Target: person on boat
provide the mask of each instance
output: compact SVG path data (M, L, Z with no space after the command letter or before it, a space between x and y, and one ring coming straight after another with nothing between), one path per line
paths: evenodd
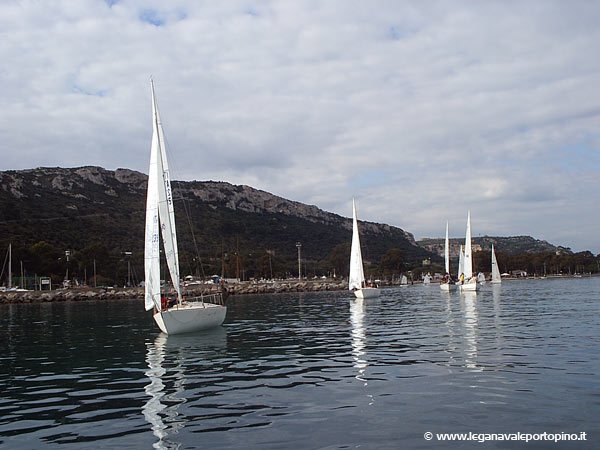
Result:
M460 278L460 282L463 283L464 283L464 279L465 279L464 273L461 273Z

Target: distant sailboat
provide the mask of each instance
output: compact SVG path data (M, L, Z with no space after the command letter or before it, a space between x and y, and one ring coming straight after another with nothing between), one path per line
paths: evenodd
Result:
M164 135L155 97L153 81L151 81L153 128L147 194L145 234L145 310L154 310L154 319L161 330L167 334L176 334L196 331L222 325L227 311L220 294L185 300L182 297L180 283L178 252L172 194L169 170L165 148ZM161 296L160 275L160 235L162 235L163 244L172 283L177 295L176 304L169 308L168 301Z
M375 287L370 287L366 286L363 265L358 226L356 210L354 199L353 200L353 231L351 248L350 263L349 286L349 290L354 292L355 296L358 298L365 298L378 297L380 294L380 289Z
M492 243L491 252L491 269L492 267L491 283L497 284L501 283L501 277L495 253L493 244Z
M408 280L406 276L402 274L401 279L400 285L408 285Z
M460 285L461 290L466 291L477 291L477 278L473 276L472 250L471 239L471 229L470 210L468 214L466 236L465 240L464 255L464 266L463 271L464 277L462 277Z
M431 277L429 273L425 275L424 274L423 280L423 284L425 285L429 285L431 282Z
M477 282L482 285L485 284L485 274L481 272L479 272L477 276Z
M456 286L450 275L450 265L449 242L449 226L448 221L446 225L445 244L444 249L445 271L445 277L440 283L440 288L445 291L455 290ZM462 246L461 251L462 253Z

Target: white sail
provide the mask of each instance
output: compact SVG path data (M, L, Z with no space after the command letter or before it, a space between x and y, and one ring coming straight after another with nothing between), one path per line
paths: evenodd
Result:
M399 284L403 285L407 285L408 283L407 277L404 275L402 275L401 279L401 283Z
M446 225L445 245L444 249L445 267L445 272L446 274L450 274L449 250L449 228L448 221Z
M492 243L491 258L492 277L491 282L494 283L501 283L501 277L496 257L493 244Z
M157 171L159 178L157 185L158 189L158 207L161 231L167 264L173 285L177 293L179 301L181 301L181 296L179 266L178 251L175 222L173 201L170 177L164 139L164 134L160 117L156 102L153 83L151 81L153 110L154 115L153 126L153 144L155 143L154 134L157 135L158 154L161 156L157 158Z
M154 86L151 81L153 120L153 130L148 181L146 222L145 229L145 308L149 310L155 308L154 319L161 331L167 334L181 334L219 326L223 323L227 309L220 294L183 300L181 294L177 242L171 183L165 147L164 135L155 97ZM173 286L177 293L179 303L176 308L171 308L162 302L160 288L160 234L162 239L169 271Z
M353 231L351 248L350 263L349 286L349 290L362 289L362 284L365 279L363 269L363 265L361 252L356 210L354 199L353 200Z
M471 238L471 231L470 214L469 210L468 214L466 236L465 240L464 255L464 268L463 272L464 274L465 280L470 279L473 275L472 255Z
M461 274L465 273L464 272L464 254L463 247L461 244L459 254L459 259L458 272L457 279L460 279Z
M155 112L154 91L152 86L153 110L153 130L147 191L145 231L145 309L150 310L155 307L160 310L160 271L159 248L160 240L159 233L158 190L159 176L158 178L159 140L157 130L157 124Z

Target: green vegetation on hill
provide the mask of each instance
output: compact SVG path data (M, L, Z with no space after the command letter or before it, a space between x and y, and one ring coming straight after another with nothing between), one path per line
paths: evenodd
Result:
M13 272L20 275L20 261L28 275L52 276L55 283L63 280L68 268L70 277L91 279L95 260L97 273L108 283L124 284L129 275L134 282L143 279L143 260L146 175L122 169L115 172L96 167L73 168L44 168L0 173L0 249L13 244ZM331 258L334 247L349 243L351 238L350 219L324 212L317 208L289 201L252 188L220 182L173 182L177 194L175 206L182 275L210 276L216 274L228 277L256 278L298 276L296 241L302 244L303 276L346 275L346 271L340 261ZM408 264L420 264L423 259L437 256L417 246L411 236L400 229L361 221L363 254L367 268L375 272L382 257L392 248L399 248ZM65 256L65 250L70 250L69 262Z

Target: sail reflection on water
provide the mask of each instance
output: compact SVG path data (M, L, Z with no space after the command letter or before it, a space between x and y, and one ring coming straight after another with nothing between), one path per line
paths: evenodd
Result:
M186 377L186 372L194 370L195 365L210 353L215 351L220 352L226 348L227 334L223 327L218 327L202 333L194 333L185 335L167 335L160 332L153 342L147 344L146 361L148 368L145 373L150 382L145 386L145 393L150 397L142 408L143 415L152 428L153 435L158 439L152 446L157 449L166 449L179 448L180 444L173 439L184 426L188 420L179 409L187 400L185 381Z
M461 296L463 303L464 309L465 349L465 364L467 368L473 369L482 370L477 364L477 356L478 352L477 341L478 313L476 303L477 296L476 292L462 291Z
M366 337L364 325L364 299L357 298L350 301L350 307L352 331L352 353L354 361L354 366L358 372L355 378L364 382L365 387L367 385L367 381L364 377L367 365L367 362L364 356L366 352Z

